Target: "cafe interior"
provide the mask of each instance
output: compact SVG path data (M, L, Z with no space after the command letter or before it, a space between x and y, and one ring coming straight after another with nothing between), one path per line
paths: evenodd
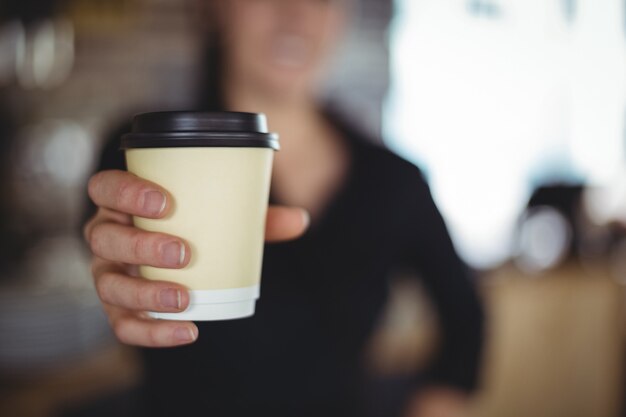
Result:
M626 1L614 0L352 0L348 24L317 95L360 129L377 146L383 146L421 168L456 250L470 271L485 313L483 344L477 384L462 415L469 417L625 417L626 245ZM203 26L196 9L199 0L1 0L0 5L0 416L14 417L138 416L138 393L146 375L137 348L119 342L112 331L93 284L90 251L81 231L87 218L87 182L96 170L105 141L114 129L142 111L191 109L204 63ZM363 365L383 400L395 398L402 380L428 366L437 350L441 332L437 311L421 283L401 269L389 277L389 297L363 352ZM372 404L369 416L394 416ZM255 0L286 4L292 0ZM448 414L414 414L425 417Z

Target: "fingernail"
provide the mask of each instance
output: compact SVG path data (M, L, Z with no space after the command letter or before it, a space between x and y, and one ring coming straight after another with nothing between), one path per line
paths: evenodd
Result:
M161 213L165 209L166 203L166 198L164 194L158 191L150 191L145 193L144 198L144 209L146 213L153 215L157 215Z
M186 327L179 327L175 329L174 334L175 339L180 342L190 342L195 340L196 336L195 332L191 329Z
M168 308L174 308L180 310L182 302L182 295L180 291L175 289L166 289L161 291L159 296L161 305Z
M178 242L171 242L164 245L162 249L162 254L163 260L167 265L174 266L178 266L182 264L185 258L185 246Z

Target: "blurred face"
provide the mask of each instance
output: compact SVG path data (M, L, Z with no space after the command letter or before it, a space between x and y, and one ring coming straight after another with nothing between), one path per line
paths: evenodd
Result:
M227 75L260 93L275 95L296 95L309 94L322 74L326 62L341 33L345 15L345 0L218 0L216 6L219 29L225 52L225 62Z

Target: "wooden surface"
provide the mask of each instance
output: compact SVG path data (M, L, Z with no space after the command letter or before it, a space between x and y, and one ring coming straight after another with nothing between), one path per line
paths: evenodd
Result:
M486 280L485 292L489 314L489 331L482 391L478 397L473 416L478 417L613 417L618 416L623 393L624 319L624 289L598 271L585 271L573 266L538 277L526 277L512 269L504 269Z

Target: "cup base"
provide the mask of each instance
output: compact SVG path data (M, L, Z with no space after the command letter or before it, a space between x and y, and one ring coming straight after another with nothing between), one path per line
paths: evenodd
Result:
M186 321L212 321L238 319L253 316L255 311L255 305L260 293L260 289L259 285L249 287L217 290L193 290L189 292L190 298L190 303L188 308L184 312L176 313L148 312L149 316L156 319Z
M253 316L255 311L255 306L256 300L216 304L202 304L190 305L188 309L180 313L172 313L148 312L149 316L156 319L184 321L212 321L238 319Z

